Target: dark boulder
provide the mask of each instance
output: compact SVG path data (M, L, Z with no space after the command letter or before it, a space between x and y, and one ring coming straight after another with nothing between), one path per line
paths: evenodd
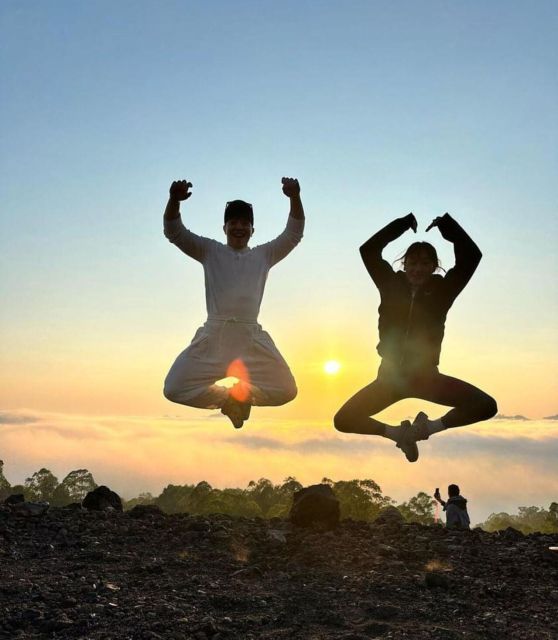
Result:
M66 512L78 512L82 510L82 504L79 502L74 502L62 506L61 509Z
M9 505L12 512L19 516L26 517L38 517L44 515L49 509L49 502L17 502Z
M147 504L141 505L141 504L133 507L133 508L127 512L130 517L139 519L148 517L153 516L164 516L164 512L157 505L153 504Z
M313 485L295 492L293 496L293 504L290 511L289 517L291 522L297 526L308 527L314 524L319 524L329 529L335 528L339 524L340 516L340 507L339 502L330 486L325 484Z
M522 532L510 526L505 529L498 532L501 537L507 540L513 541L514 540L520 540L524 538L524 536Z
M103 511L111 509L122 512L123 510L121 499L116 493L105 486L100 486L87 494L82 502L82 506L88 510Z

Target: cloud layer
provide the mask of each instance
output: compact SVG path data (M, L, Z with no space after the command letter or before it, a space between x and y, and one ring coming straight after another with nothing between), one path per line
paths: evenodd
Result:
M258 410L254 408L252 418L241 431L234 431L226 419L213 413L189 420L179 416L143 417L88 416L11 411L0 412L0 444L5 465L5 475L12 484L20 482L44 465L61 477L74 468L89 468L99 483L108 484L127 498L146 490L156 494L168 483L195 483L204 478L215 486L245 486L249 480L267 476L275 483L292 474L305 484L319 481L325 476L335 479L371 478L380 484L384 492L399 501L405 500L420 491L457 482L470 501L475 522L484 519L493 511L514 511L518 506L533 504L545 506L558 498L558 477L554 464L558 456L558 422L545 420L499 420L438 434L420 445L421 457L415 465L408 464L392 442L380 437L340 434L327 423L306 421L282 421L258 418Z

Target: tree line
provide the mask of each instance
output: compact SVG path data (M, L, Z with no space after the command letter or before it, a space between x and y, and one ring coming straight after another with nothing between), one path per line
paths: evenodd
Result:
M155 504L168 514L185 512L195 515L221 513L234 516L270 518L288 516L294 493L303 487L294 477L287 477L282 483L274 485L271 481L265 478L249 482L246 488L213 488L206 480L195 484L167 485L158 497L148 493L141 493L136 497L122 502L125 511L139 504ZM436 503L430 495L421 491L407 501L399 504L383 493L380 486L372 479L340 481L325 478L321 481L330 486L340 502L341 517L356 520L373 521L385 506L395 506L407 522L416 522L427 525L434 524ZM28 501L46 501L55 506L62 506L81 501L97 484L91 473L85 469L72 470L60 481L49 469L43 468L26 479L23 485L11 486L3 474L3 463L0 459L0 501L15 493L21 493ZM495 531L512 527L526 534L536 531L547 533L558 532L558 503L552 502L548 509L537 507L519 507L517 515L503 513L491 514L487 520L479 526L488 531Z

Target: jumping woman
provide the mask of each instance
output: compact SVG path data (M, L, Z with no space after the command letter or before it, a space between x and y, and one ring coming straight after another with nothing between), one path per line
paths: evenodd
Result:
M379 342L377 350L382 359L376 379L347 401L334 418L335 428L343 432L382 436L393 440L404 453L409 462L415 462L419 456L417 442L446 429L458 427L489 419L497 413L497 406L494 399L476 387L461 380L439 373L438 367L446 317L454 301L473 275L482 257L479 248L455 220L447 213L435 219L425 231L437 226L443 238L454 244L455 266L443 276L435 273L440 267L435 247L426 242L415 242L407 250L402 258L403 270L395 272L387 261L382 258L383 249L409 229L417 230L417 221L411 212L406 216L395 220L375 234L359 249L367 270L379 291L381 298L379 309ZM370 417L398 401L410 396L453 408L440 418L432 420L422 411L418 413L412 424L407 420L402 421L400 426L390 426Z

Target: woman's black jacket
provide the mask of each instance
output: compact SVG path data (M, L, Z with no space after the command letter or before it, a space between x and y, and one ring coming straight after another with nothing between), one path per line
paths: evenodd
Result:
M395 220L372 236L359 250L369 274L379 290L381 297L379 309L379 341L377 348L379 355L394 366L408 368L428 368L438 366L447 313L456 298L472 276L483 256L475 243L454 219L447 212L439 221L437 225L443 237L454 244L455 266L444 275L433 275L427 283L414 292L403 271L394 272L389 263L382 258L382 251L388 243L396 239L411 227L412 214Z

